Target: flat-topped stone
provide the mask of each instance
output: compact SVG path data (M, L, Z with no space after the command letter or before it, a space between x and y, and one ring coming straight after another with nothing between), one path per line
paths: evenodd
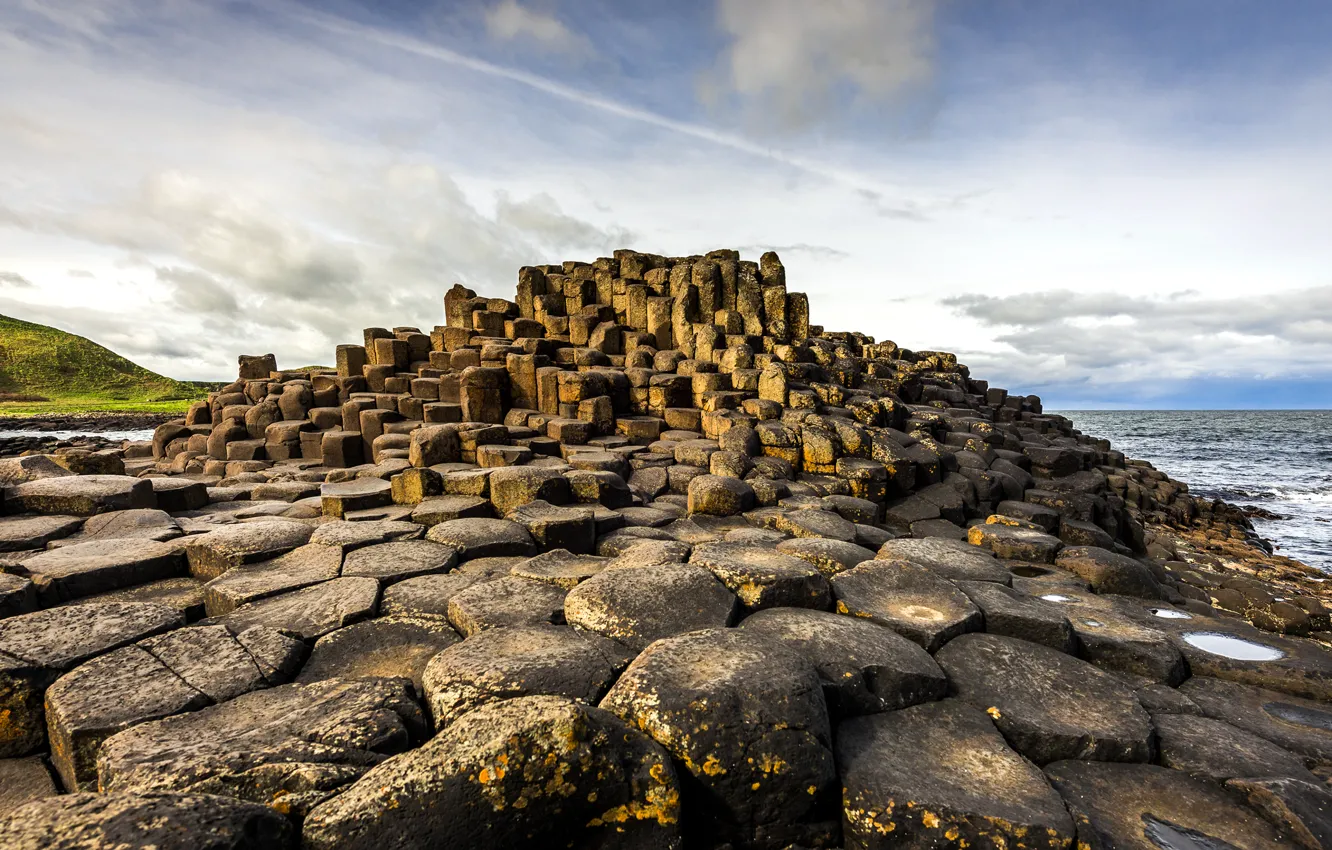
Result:
M108 511L157 507L152 481L127 476L111 475L74 475L42 478L14 485L6 490L4 506L7 513L31 513L47 515L89 516Z
M182 575L186 570L185 560L178 547L165 543L143 539L98 540L65 546L22 560L18 566L19 573L32 580L43 605L48 606L117 589Z

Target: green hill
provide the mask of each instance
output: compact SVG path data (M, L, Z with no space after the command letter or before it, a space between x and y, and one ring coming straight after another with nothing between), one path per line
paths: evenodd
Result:
M170 412L183 409L207 392L204 385L174 380L157 374L85 338L50 327L0 315L0 415L31 415L44 412L107 411L135 411Z

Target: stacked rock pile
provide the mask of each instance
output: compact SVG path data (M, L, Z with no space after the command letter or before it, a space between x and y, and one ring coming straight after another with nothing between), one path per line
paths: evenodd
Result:
M1327 847L1332 839L1332 656L1321 638L1332 624L1310 576L1232 571L1177 544L1163 529L1207 527L1251 548L1244 522L1041 409L1040 399L986 386L951 356L816 327L774 253L749 263L728 251L676 259L625 251L594 262L522 268L515 300L486 299L458 286L446 295L444 326L366 330L363 344L338 347L336 371L280 372L271 356L241 357L239 379L156 431L152 444L0 460L6 518L0 521L0 811L0 847L256 847L260 848L611 847Z

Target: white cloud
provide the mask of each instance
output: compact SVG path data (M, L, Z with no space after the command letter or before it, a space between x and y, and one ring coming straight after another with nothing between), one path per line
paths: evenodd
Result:
M589 56L592 52L591 44L583 35L574 32L552 14L520 4L517 0L500 0L495 5L486 10L485 21L487 31L491 38L501 41L513 41L518 40L534 43L547 51L573 57Z
M934 70L934 21L936 0L718 0L718 25L730 42L715 73L705 79L705 95L712 99L733 95L769 124L800 126L831 116L851 98L879 104L930 83Z
M19 288L33 288L33 283L22 275L15 272L7 271L0 271L0 286Z

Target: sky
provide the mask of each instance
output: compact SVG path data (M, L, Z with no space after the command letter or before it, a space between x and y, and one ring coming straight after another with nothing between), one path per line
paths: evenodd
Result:
M955 350L977 379L1043 397L1048 409L1332 407L1332 5L1318 0L1120 0L1106 4L1050 0L512 0L265 0L226 2L187 0L0 0L0 313L75 331L176 379L234 378L237 354L275 352L281 367L331 363L335 344L360 341L362 327L443 324L442 294L457 281L492 297L511 297L519 265L601 257L620 247L678 256L734 247L750 258L775 249L787 265L789 288L809 293L813 322L913 348Z

